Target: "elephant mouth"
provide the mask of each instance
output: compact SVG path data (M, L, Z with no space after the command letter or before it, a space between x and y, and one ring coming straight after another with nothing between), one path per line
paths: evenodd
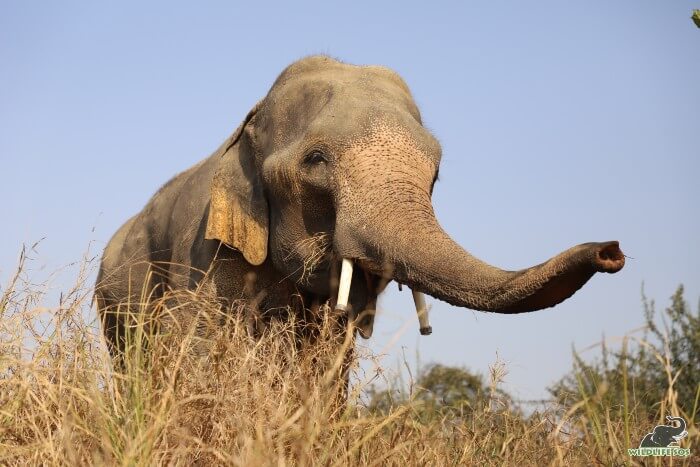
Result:
M363 315L367 320L371 320L376 312L376 308L378 296L384 289L389 281L381 275L376 273L374 269L369 267L363 262L347 258L342 258L337 262L339 274L338 279L338 286L336 290L334 308L347 311L351 317L356 318ZM348 271L348 264L352 264L351 269Z
M376 312L377 298L393 278L391 269L387 267L381 267L371 260L365 259L353 259L345 257L341 262L339 282L334 308L342 312L346 312L363 338L368 338L372 335L374 316ZM412 292L417 311L421 334L426 335L431 334L432 329L429 323L427 309L424 297L421 292L414 290Z

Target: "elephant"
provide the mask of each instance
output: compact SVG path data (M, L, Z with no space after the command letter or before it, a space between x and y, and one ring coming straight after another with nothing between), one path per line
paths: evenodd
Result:
M518 271L502 270L477 259L456 243L438 224L431 201L441 158L441 145L423 124L419 110L405 81L388 67L350 65L325 55L302 58L285 68L262 99L247 114L240 125L212 155L171 179L155 193L143 210L120 227L105 247L98 274L95 296L106 339L113 353L123 350L124 315L115 311L123 303L137 303L142 296L158 297L168 290L212 290L223 307L238 299L255 296L257 309L284 319L310 310L327 303L349 322L372 321L378 296L391 281L412 288L423 334L430 333L423 293L458 307L494 313L524 313L555 306L575 293L597 272L616 273L626 261L617 241L579 244L538 265ZM363 338L371 335L371 325L358 327Z
M652 432L646 434L640 444L639 448L668 447L673 443L677 443L682 439L687 436L686 423L684 419L680 417L667 416L666 419L669 423L669 425L657 425ZM673 422L678 422L679 426L674 426Z

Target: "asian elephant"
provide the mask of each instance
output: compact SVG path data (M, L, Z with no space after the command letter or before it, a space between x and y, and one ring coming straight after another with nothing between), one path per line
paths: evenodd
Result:
M314 304L325 303L353 315L374 310L377 296L391 279L413 289L417 305L422 308L422 292L456 306L497 313L524 313L554 306L571 296L597 272L616 273L626 263L617 241L579 244L532 268L516 271L502 270L473 257L444 232L435 217L431 197L441 158L441 145L422 124L420 112L405 82L395 72L380 66L353 66L325 56L310 56L291 64L279 75L266 96L253 107L235 132L209 157L167 182L139 213L126 222L109 241L103 255L95 294L107 341L113 350L120 350L123 323L114 309L128 300L136 303L144 290L153 297L169 289L210 287L223 304L250 294L258 296L257 308L283 314L308 311Z
M673 443L677 443L682 439L687 436L686 423L684 419L680 417L667 416L666 419L670 425L657 425L652 432L647 434L640 443L640 448L649 447L668 447ZM674 422L678 422L678 426L673 425Z

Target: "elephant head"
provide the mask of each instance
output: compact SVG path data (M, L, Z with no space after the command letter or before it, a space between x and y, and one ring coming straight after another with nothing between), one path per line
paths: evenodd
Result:
M437 220L430 200L441 160L441 145L422 124L420 112L405 82L394 72L384 67L348 65L322 55L302 59L285 69L220 152L221 158L214 180L206 237L219 240L241 251L249 263L257 266L267 261L306 291L320 298L337 296L340 309L346 302L357 312L373 308L378 294L390 279L457 306L498 313L521 313L551 307L570 297L597 272L616 273L626 262L617 242L588 243L575 246L536 266L518 271L504 271L475 258L445 233ZM340 264L345 264L342 282L337 293Z
M687 436L686 423L684 419L680 417L667 416L666 419L669 423L669 425L659 425L655 427L653 431L645 436L640 444L640 448L645 447L669 447L672 443L676 443ZM678 426L673 425L674 422L678 422Z

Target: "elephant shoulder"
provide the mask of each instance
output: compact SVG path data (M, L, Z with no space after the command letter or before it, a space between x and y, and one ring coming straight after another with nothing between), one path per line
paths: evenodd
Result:
M208 158L201 161L186 170L179 173L174 176L159 188L149 201L144 210L145 211L162 208L167 206L172 207L183 194L183 187L189 183L192 179L199 179L207 177L207 166L213 164L207 164L211 158Z
M166 248L168 244L173 243L168 238L168 234L177 234L183 226L179 224L184 219L191 219L199 211L203 210L206 200L202 199L208 194L208 185L206 179L211 179L207 172L207 158L186 170L174 176L161 187L151 198L142 211L142 220L151 233L156 248Z

